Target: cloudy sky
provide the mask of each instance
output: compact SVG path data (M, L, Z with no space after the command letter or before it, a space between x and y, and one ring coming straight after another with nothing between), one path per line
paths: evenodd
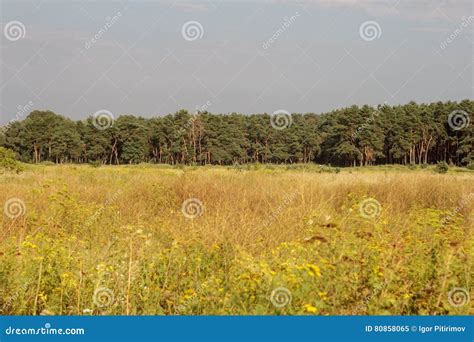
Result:
M0 124L22 117L33 109L49 110L76 119L84 118L99 110L110 110L114 115L133 114L147 117L175 112L180 109L194 110L201 108L216 113L240 112L245 113L273 112L282 109L292 112L322 112L354 104L405 103L410 101L425 102L473 98L473 62L474 22L472 1L466 0L405 0L356 1L346 0L268 1L179 1L163 0L113 1L1 0L0 96Z

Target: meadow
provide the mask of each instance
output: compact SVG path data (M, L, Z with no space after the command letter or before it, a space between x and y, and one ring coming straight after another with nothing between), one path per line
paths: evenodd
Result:
M308 166L174 167L162 165L106 166L72 165L28 165L21 174L0 174L0 203L4 204L0 234L0 309L2 315L205 315L275 314L280 315L437 315L474 314L472 302L474 242L474 171L458 168L441 175L429 168L377 167L333 169L328 167Z

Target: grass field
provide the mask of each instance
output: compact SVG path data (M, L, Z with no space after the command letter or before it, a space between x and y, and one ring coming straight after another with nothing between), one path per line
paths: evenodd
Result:
M386 168L344 169L340 170L318 167L190 167L178 168L145 165L112 167L28 165L20 175L6 174L0 176L0 200L4 207L0 237L0 309L3 314L43 314L80 315L123 314L132 315L155 314L345 314L474 314L472 303L474 240L473 236L474 172L460 169L439 175L430 169Z

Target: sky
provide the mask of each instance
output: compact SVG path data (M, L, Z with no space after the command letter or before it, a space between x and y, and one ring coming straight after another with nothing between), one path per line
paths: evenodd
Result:
M31 110L50 110L73 119L83 119L98 111L107 110L115 116L130 114L148 117L163 115L185 109L189 111L204 110L214 113L271 113L280 109L295 113L320 113L352 105L403 104L410 101L423 102L474 99L473 72L474 15L472 1L458 0L379 0L236 1L108 0L0 0L1 43L0 48L0 124L23 119Z

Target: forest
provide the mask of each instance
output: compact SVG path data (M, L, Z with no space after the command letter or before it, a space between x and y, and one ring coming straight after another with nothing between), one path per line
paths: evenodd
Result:
M474 162L474 125L470 125L470 116L474 111L474 101L464 100L421 104L411 102L405 105L353 106L321 114L310 113L300 114L279 113L246 115L237 113L223 114L212 114L206 111L191 114L184 110L171 114L150 118L127 115L104 117L91 116L84 120L74 121L51 111L32 111L23 121L12 121L0 130L0 145L16 152L18 160L26 162L117 164L156 163L199 165L215 164L222 165L253 163L315 163L339 166L361 166L387 164L432 164L444 161L454 165L464 166Z

